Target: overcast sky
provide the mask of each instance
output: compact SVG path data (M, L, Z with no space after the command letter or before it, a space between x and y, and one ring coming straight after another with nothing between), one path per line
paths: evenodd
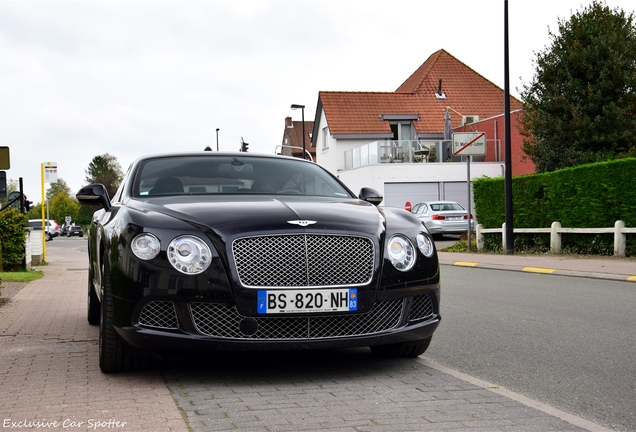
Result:
M75 193L85 182L85 171L93 157L108 152L116 157L125 171L134 158L150 153L203 150L207 145L215 149L217 127L220 151L238 151L242 137L252 152L273 153L283 136L285 117L301 120L301 111L291 111L290 104L305 104L305 120L314 120L318 91L394 91L433 53L442 48L494 83L504 87L504 1L345 0L77 1L0 1L0 146L10 146L11 167L7 172L8 179L23 178L25 195L36 204L41 201L40 163L57 162L59 173ZM510 84L512 94L532 79L534 54L550 44L548 29L557 32L557 22L590 4L592 0L509 0ZM609 7L635 12L634 0L606 0Z

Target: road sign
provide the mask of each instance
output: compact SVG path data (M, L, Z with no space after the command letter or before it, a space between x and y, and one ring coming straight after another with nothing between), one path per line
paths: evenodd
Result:
M0 169L2 170L6 170L10 169L10 154L9 147L5 146L0 146Z
M45 163L44 164L44 182L47 183L53 183L57 182L57 162L47 162Z
M483 132L457 132L452 135L453 156L470 156L477 155L481 156L486 154L486 134Z

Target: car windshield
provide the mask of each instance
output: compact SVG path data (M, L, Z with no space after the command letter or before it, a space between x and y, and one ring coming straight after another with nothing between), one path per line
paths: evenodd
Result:
M459 204L457 203L434 203L436 204L431 204L430 206L433 211L462 211L466 210Z
M143 161L140 165L134 180L132 195L136 197L146 197L172 195L217 194L295 194L313 196L351 197L350 192L345 188L327 172L318 165L302 161L277 157L223 156L195 156L179 156L159 157Z

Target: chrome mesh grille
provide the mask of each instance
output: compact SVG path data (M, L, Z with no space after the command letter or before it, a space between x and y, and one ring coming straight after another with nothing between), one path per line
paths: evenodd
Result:
M143 326L156 328L169 329L179 329L179 323L176 314L173 302L165 301L152 301L145 304L139 318L139 324Z
M414 296L409 315L409 321L417 320L432 316L434 312L433 308L433 304L431 299L429 295L422 295L418 296Z
M395 328L400 324L403 306L403 298L382 300L376 303L370 312L362 314L320 316L284 317L257 317L258 329L254 335L245 335L239 329L239 324L244 317L239 315L235 307L231 305L208 303L191 303L190 307L194 323L198 331L204 335L227 338L270 340L281 339L306 339L333 338L349 336L374 334Z
M317 287L352 286L368 284L371 280L373 275L374 249L372 240L366 238L349 236L301 234L297 235L265 236L240 238L233 242L232 250L241 285L252 287L301 287L310 286Z

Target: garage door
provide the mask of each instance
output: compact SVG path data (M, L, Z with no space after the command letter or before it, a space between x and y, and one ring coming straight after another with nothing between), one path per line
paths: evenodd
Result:
M421 182L419 183L385 183L384 188L385 196L382 206L404 208L407 201L414 205L419 202L438 200L440 199L458 202L467 209L467 187L465 182Z
M467 190L467 186L465 182L448 182L443 184L444 193L443 195L445 200L459 202L464 208L468 208ZM474 204L471 207L474 214Z
M439 182L432 182L428 183L385 183L384 188L385 196L382 206L404 208L405 204L407 201L414 205L419 202L439 199Z

